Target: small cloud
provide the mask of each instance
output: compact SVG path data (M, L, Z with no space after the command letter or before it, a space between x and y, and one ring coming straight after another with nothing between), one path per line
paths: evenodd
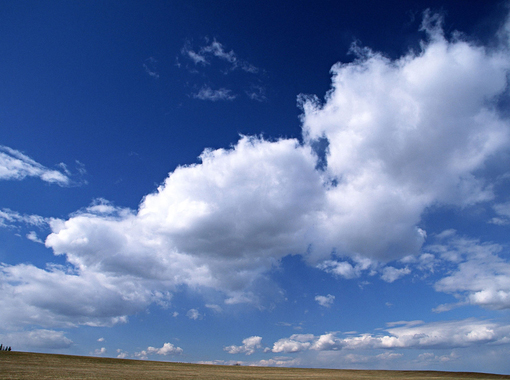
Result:
M136 352L135 351L134 356L138 358L143 360L147 360L148 358L148 354L146 350L141 350L143 351Z
M224 310L218 305L214 304L207 304L204 306L212 310L213 310L218 313L220 313Z
M191 81L203 81L195 84L200 90L191 96L196 99L216 101L221 100L227 100L231 101L237 98L239 94L244 92L249 99L261 102L266 100L265 88L257 82L261 70L252 64L240 58L232 49L228 49L221 43L215 39L205 38L205 43L201 46L193 46L191 41L187 40L180 52L180 56L176 58L176 64L179 68L184 67L192 76ZM223 74L221 81L227 81L228 85L215 90L203 82L204 78L209 79L218 78L218 73ZM227 79L227 76L236 70L237 73L234 78ZM235 88L234 92L228 88Z
M152 57L148 57L143 64L144 69L146 73L150 76L155 79L159 79L159 74L156 69L156 66L157 60Z
M148 347L146 352L150 354L165 355L163 356L170 355L178 355L182 353L183 349L179 347L175 347L173 344L169 343L164 343L163 347L159 348L152 347Z
M227 51L223 44L214 39L210 44L200 47L197 52L191 48L191 44L188 40L181 50L181 54L192 61L196 65L200 65L204 66L210 64L210 60L215 58L223 62L228 64L229 71L233 71L239 69L248 73L255 74L259 73L259 69L250 63L239 58L233 50Z
M261 86L250 86L250 88L246 90L245 91L246 96L247 95L249 99L261 102L263 102L267 100L267 98L265 94L265 88Z
M200 91L192 96L197 99L204 100L216 101L225 100L229 101L233 100L238 96L232 94L231 90L225 88L221 88L217 90L213 90L208 86L205 85L199 90Z
M95 349L93 353L90 353L97 356L101 355L106 354L107 351L105 347L101 347L100 349Z
M254 353L256 349L262 348L261 342L263 337L257 336L253 336L248 338L247 338L242 341L243 344L239 346L234 345L230 346L224 347L224 351L228 352L230 354L236 354L243 353L247 355L250 355Z
M121 349L118 349L116 350L117 354L117 358L123 359L128 357L129 355L129 354Z
M97 340L99 342L103 342L106 340L102 337Z
M202 55L192 50L191 45L189 41L187 41L184 46L181 50L181 54L186 57L193 61L195 65L208 65L209 63L204 55Z
M295 353L307 350L311 347L313 341L316 337L312 334L294 334L287 338L283 338L274 343L271 351L274 353Z
M200 314L197 309L190 309L187 313L186 315L189 319L196 320L200 318Z
M321 296L319 295L315 297L315 301L316 301L322 306L328 308L333 304L335 297L334 295L329 294L326 296Z
M411 271L408 267L407 267L400 269L399 269L389 266L390 267L385 267L383 270L383 275L382 273L381 279L389 283L391 283L404 276L412 272Z
M178 316L180 314L176 311L172 313L172 317L174 317L174 318Z
M32 241L40 244L44 244L44 242L40 239L38 237L35 231L31 231L26 235L27 239L28 239Z

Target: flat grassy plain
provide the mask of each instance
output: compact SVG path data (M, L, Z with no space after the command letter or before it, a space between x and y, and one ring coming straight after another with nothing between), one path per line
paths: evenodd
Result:
M224 380L239 379L261 379L265 380L274 379L338 379L347 380L370 379L409 379L418 380L425 379L429 380L438 379L510 379L510 376L475 373L423 371L388 371L366 370L342 370L287 368L233 366L207 365L150 361L104 358L18 352L0 352L0 379L5 380L21 379L25 380L38 379L78 379L82 380L91 379L97 380L102 379L144 380L155 379L204 379L211 380L220 379Z

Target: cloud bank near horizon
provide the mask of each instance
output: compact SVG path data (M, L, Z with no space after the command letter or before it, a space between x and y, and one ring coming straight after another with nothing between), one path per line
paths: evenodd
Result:
M3 291L0 297L1 323L14 328L24 324L44 326L109 325L123 321L152 303L168 304L175 289L182 284L195 289L206 287L225 293L225 304L258 303L257 282L288 254L300 255L311 265L345 278L355 278L364 273L378 274L388 283L410 273L410 269L385 266L388 262L420 255L427 233L418 226L424 212L431 207L442 206L464 207L494 200L493 181L482 172L486 163L510 147L510 122L498 112L497 99L507 91L510 60L508 46L489 49L457 37L449 41L442 33L440 18L426 14L422 25L427 37L420 52L411 52L394 61L367 48L352 47L358 58L349 64L338 63L332 67L332 87L322 103L315 97L301 97L303 132L303 142L293 139L266 140L260 137L243 136L229 149L205 149L198 164L177 167L157 190L143 199L138 210L123 209L100 200L66 220L53 219L50 223L52 231L44 243L57 255L64 255L69 264L65 267L50 265L44 270L29 264L2 265L0 269ZM482 300L488 281L472 288L451 285L447 279L437 285L437 290L452 293L465 292L473 304L490 306L499 301ZM223 59L229 55L224 51L211 48L210 54ZM459 266L459 273L472 268Z
M404 369L416 364L418 369L436 362L453 362L462 357L480 357L480 347L497 348L503 355L507 352L504 347L510 338L510 326L507 324L473 318L426 323L422 321L401 321L389 323L377 333L361 333L332 331L320 335L308 334L294 334L289 337L279 339L268 347L263 344L263 337L255 336L244 339L241 346L228 346L223 349L230 354L236 355L243 354L248 356L258 352L281 355L273 358L250 362L240 361L245 365L278 366L311 366L323 361L340 366L344 364L371 364L375 369L390 363L398 367L400 361L405 364ZM426 351L439 349L442 354L438 355ZM496 352L491 350L493 357Z

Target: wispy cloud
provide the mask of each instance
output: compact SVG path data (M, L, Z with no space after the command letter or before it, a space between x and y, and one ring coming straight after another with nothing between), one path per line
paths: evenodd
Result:
M21 214L17 212L7 209L2 209L0 212L0 227L4 227L13 225L18 224L25 224L31 226L40 227L47 226L51 219L47 218L37 215L33 215Z
M261 84L254 85L252 80L247 78L259 78L260 69L245 60L239 58L237 54L232 50L227 49L224 45L215 39L211 41L206 37L205 45L194 47L191 41L187 40L181 51L181 57L192 64L183 65L192 74L201 73L200 78L204 77L211 81L215 78L215 81L223 83L218 90L212 90L210 86L202 84L198 93L192 94L195 99L216 101L221 100L233 100L238 97L238 93L244 93L249 99L261 102L266 100L265 89ZM228 80L228 74L236 71L244 75L236 76L236 80L232 82ZM183 66L178 62L178 67Z
M192 96L197 99L203 100L218 101L225 100L229 101L234 100L237 96L233 94L231 90L225 88L221 88L216 90L211 89L209 86L204 86L196 93Z
M21 180L27 177L37 177L46 182L58 184L60 186L70 186L71 181L66 172L65 167L63 171L49 169L20 152L5 146L0 146L0 180Z
M143 67L146 73L151 77L155 79L159 79L159 74L156 68L157 60L152 57L148 57L143 64Z
M209 65L211 60L215 58L228 64L227 68L231 71L239 69L248 73L255 74L259 72L258 68L246 61L239 58L236 53L232 50L227 51L223 44L215 39L208 44L200 47L195 51L192 47L190 41L187 41L181 50L181 54L192 61L196 65Z

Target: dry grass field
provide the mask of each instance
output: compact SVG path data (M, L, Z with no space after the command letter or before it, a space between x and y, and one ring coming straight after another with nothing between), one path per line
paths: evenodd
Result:
M127 380L134 379L138 380L161 379L204 379L211 380L220 379L224 380L237 379L337 379L347 380L370 379L486 379L510 379L510 376L473 373L422 371L377 371L312 369L257 367L203 365L178 363L104 358L31 353L21 352L0 352L0 380L17 379L29 380L34 379L120 379Z

